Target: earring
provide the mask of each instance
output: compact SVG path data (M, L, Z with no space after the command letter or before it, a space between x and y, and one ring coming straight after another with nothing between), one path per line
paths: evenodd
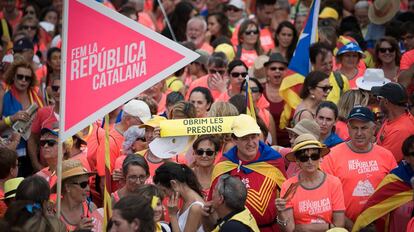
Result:
M313 99L316 97L312 94L311 97Z

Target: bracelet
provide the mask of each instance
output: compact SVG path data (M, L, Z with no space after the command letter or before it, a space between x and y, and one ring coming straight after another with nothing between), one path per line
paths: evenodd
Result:
M287 218L285 221L280 220L277 215L276 219L277 223L282 226L285 227L287 226L288 220Z
M10 127L11 125L12 127L12 124L10 116L8 116L4 118L4 121L6 125Z

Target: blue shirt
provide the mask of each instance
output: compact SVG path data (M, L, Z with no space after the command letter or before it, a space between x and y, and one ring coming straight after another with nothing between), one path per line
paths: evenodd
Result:
M332 132L324 141L324 144L329 148L330 148L338 144L343 142L343 141L336 133Z

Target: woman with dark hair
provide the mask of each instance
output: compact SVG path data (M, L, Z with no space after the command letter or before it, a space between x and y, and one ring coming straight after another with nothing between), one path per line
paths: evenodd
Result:
M172 231L174 232L193 231L202 232L204 231L201 224L202 214L204 203L201 187L193 171L187 165L168 162L160 166L157 170L153 179L155 184L169 196L168 209ZM182 207L178 209L178 200L183 199ZM191 215L191 221L190 219L189 215Z
M39 80L41 80L41 86L43 94L44 94L43 99L48 105L50 105L54 103L50 97L51 93L47 91L47 87L51 86L54 79L60 79L60 73L61 53L61 49L56 47L51 47L53 48L48 49L46 57L47 59L46 64L36 71L36 74Z
M5 186L6 181L17 177L17 173L18 171L17 167L18 165L17 161L18 157L16 151L4 147L0 147L0 199L3 199L4 201L0 201L0 217L2 217L7 209L7 205L5 203L5 199L9 197L7 192L6 191Z
M239 59L243 61L248 67L252 67L256 58L264 53L263 49L260 42L260 30L259 26L257 22L253 20L245 20L240 26L238 33L238 44L235 49L236 53L235 59Z
M220 141L217 136L209 135L200 135L193 143L193 153L194 159L193 166L192 170L193 170L200 184L201 184L204 196L207 196L211 186L211 178L214 167L216 156L221 147Z
M51 193L50 187L48 182L43 178L37 175L33 175L24 179L19 185L16 190L16 195L15 197L16 201L25 200L32 201L30 202L38 203L41 207L43 209L44 213L53 214L53 208L49 201Z
M295 27L291 22L287 21L282 21L278 26L276 30L274 35L275 47L272 51L271 53L278 53L282 54L285 59L289 62L292 57L295 50L298 39L298 34Z
M195 11L193 5L189 2L185 1L181 1L175 6L174 11L170 14L168 16L169 20L177 42L186 41L186 28L188 20L194 16L195 15ZM168 38L173 39L172 35L168 27L166 27L162 30L161 34L167 37Z
M338 116L338 108L333 102L329 101L322 101L319 105L316 111L315 121L319 124L320 128L320 140L329 148L330 148L344 141L335 133L335 126Z
M212 45L213 41L220 37L225 37L229 39L229 41L232 35L231 32L229 28L229 21L228 19L223 13L219 12L215 12L210 14L207 17L207 22L208 30L206 34L206 40L209 41L210 45Z
M112 203L114 204L124 197L129 195L134 194L139 186L145 183L150 174L148 164L144 157L138 155L132 154L127 156L123 162L122 166L122 170L123 178L125 181L125 185L121 188L111 194Z
M228 94L229 98L237 94L239 94L239 91L241 87L242 82L243 82L248 74L248 68L246 64L242 61L239 59L235 59L229 63L228 66L227 71L230 81L230 88L228 88Z
M207 117L207 113L210 109L211 105L214 101L213 97L209 89L204 87L199 86L193 89L190 94L189 101L195 106L197 113L197 118Z
M263 121L270 133L271 137L271 139L265 138L265 141L268 141L271 145L277 145L276 128L275 122L273 117L270 113L267 108L267 105L263 105L257 104L261 101L259 101L263 96L264 88L256 78L249 78L249 82L248 84L252 94L252 98L254 105L258 112L257 114ZM242 83L240 90L240 93L246 96L246 81L245 79Z
M151 201L142 200L139 196L134 195L130 196L127 196L123 198L113 206L112 224L110 232L154 232L156 228L154 220L154 212L151 206Z
M294 125L304 118L313 119L316 114L316 110L321 101L325 100L329 93L333 89L329 82L329 76L323 72L319 71L311 71L306 77L304 82L299 96L303 99L301 103L296 107L294 115L292 121L293 125Z
M375 46L374 57L376 67L382 69L386 78L390 79L391 81L396 82L399 74L399 70L401 55L397 40L392 37L386 36L377 41Z

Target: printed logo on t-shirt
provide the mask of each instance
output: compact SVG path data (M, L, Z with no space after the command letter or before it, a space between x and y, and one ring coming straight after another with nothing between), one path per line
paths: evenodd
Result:
M364 161L360 161L357 159L353 160L350 160L348 161L348 165L349 171L357 170L358 174L361 174L374 172L379 171L379 167L377 162L376 160Z
M358 181L358 183L356 187L354 189L352 195L353 196L363 197L370 196L374 193L375 190L373 186L369 180L364 180L366 181Z
M249 182L249 178L244 178L240 181L242 181L242 183L244 183L246 188L249 189L250 187Z
M331 211L331 206L330 199L327 197L322 199L313 201L312 200L308 200L300 201L299 204L299 212L302 213L307 213L310 215L315 215L320 214L324 212Z

